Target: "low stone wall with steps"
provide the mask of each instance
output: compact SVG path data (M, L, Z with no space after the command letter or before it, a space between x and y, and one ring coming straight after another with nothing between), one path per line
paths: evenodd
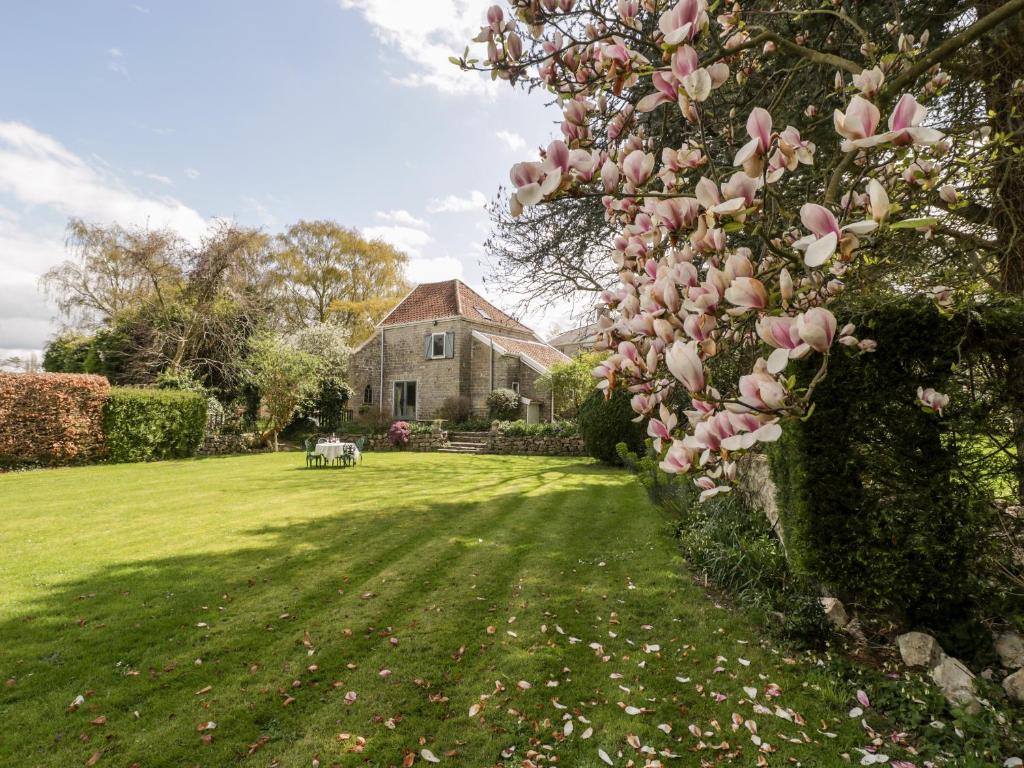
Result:
M403 450L421 452L437 451L448 445L448 432L438 432L436 433L415 433L410 435L409 443ZM364 450L369 452L398 450L391 443L386 434L384 435L342 435L338 438L344 442L356 442L361 438L365 440Z
M507 455L533 455L581 457L587 455L583 439L579 437L531 436L510 436L497 433L491 433L488 438L487 453Z

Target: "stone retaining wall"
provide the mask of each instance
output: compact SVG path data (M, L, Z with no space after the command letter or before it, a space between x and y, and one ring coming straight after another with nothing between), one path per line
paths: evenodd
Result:
M410 436L409 443L404 450L422 452L436 451L448 445L448 432L443 432L431 433L415 433ZM396 450L392 445L387 435L341 435L339 439L346 442L355 442L361 438L365 440L365 450L370 452L377 451L391 451Z
M488 438L487 453L510 455L587 456L583 439L579 437L531 436L513 436L491 433Z
M255 439L254 435L241 434L237 435L226 434L228 435L207 435L197 450L197 455L204 456L246 453L250 451Z

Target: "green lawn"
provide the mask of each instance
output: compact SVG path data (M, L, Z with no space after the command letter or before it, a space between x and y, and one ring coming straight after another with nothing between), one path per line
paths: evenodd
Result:
M370 453L359 469L306 471L300 453L188 461L40 471L0 476L0 765L37 766L223 766L400 765L406 754L427 749L449 766L519 766L536 750L536 765L601 766L600 748L617 767L645 762L628 740L681 756L665 765L757 764L757 749L745 720L775 752L764 752L769 765L832 766L867 741L845 695L808 686L809 667L767 642L744 613L716 606L686 573L665 522L630 476L579 459Z

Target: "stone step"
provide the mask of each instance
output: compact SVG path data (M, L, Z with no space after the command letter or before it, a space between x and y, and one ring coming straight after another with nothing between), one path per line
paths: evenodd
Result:
M485 443L467 441L449 441L448 446L459 448L463 448L482 449L487 447Z
M488 443L489 433L449 433L448 437L449 442L458 443L470 443L483 445Z
M438 449L438 452L458 454L484 454L484 446L470 446L462 445L460 446L450 445Z

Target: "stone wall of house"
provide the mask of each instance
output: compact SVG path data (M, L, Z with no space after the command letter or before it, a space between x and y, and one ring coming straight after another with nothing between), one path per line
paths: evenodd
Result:
M350 363L350 383L354 390L353 411L382 409L387 418L392 417L394 384L399 381L415 381L417 385L417 421L431 420L438 417L438 412L446 399L455 396L470 396L476 416L486 416L486 398L491 390L491 354L487 345L472 338L473 330L529 339L529 333L498 328L458 319L425 322L379 329L364 346L353 353ZM494 387L509 387L515 379L524 387L533 387L537 373L521 365L519 358L495 355ZM450 332L454 333L454 358L428 359L425 354L425 336L430 333ZM384 337L384 385L381 393L380 374L381 333ZM523 390L526 397L535 397ZM368 386L370 399L366 400Z
M578 437L512 436L491 432L488 439L487 452L492 454L515 455L576 456L587 456L583 439Z
M404 450L408 451L423 452L436 451L448 445L448 432L437 432L412 434L408 445ZM396 450L386 435L342 435L338 438L344 442L355 442L361 438L365 441L364 450L369 452L380 451L391 451Z
M473 404L474 416L481 418L488 417L486 399L491 390L500 388L513 389L513 382L518 382L522 396L541 403L541 421L549 419L550 397L538 384L540 374L522 362L518 356L493 353L493 380L491 371L492 367L492 353L489 344L474 339L471 350L470 383L470 394ZM502 335L512 336L515 334L502 332ZM522 338L529 338L524 334L517 334Z

